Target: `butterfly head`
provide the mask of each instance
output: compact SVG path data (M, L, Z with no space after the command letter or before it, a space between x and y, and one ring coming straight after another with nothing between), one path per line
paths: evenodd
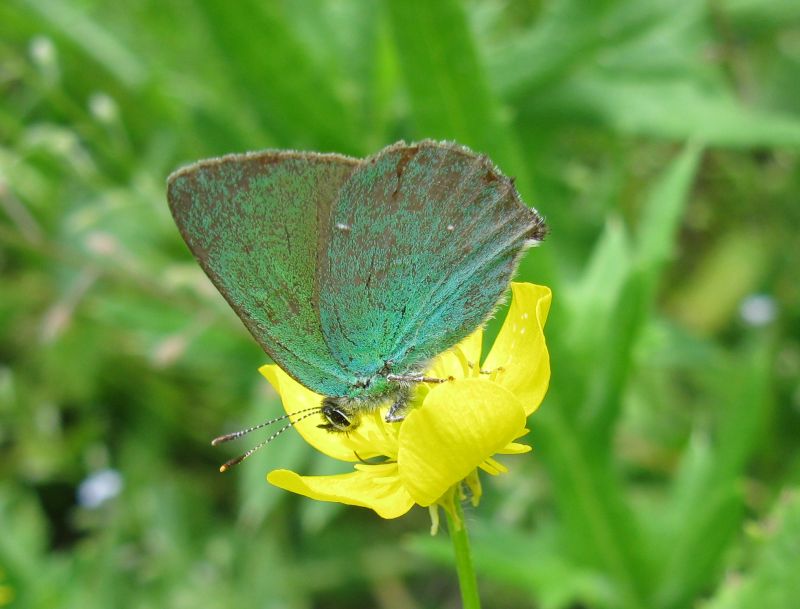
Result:
M353 416L353 412L348 407L348 401L344 400L340 398L326 397L322 403L320 414L326 422L317 426L331 432L347 432L356 428L358 424L357 418Z
M345 395L333 397L325 397L322 401L320 408L320 414L325 421L317 426L333 433L353 431L359 426L361 413L375 410L384 404L398 388L396 384L389 381L384 374L377 373L370 376L359 377L354 379Z

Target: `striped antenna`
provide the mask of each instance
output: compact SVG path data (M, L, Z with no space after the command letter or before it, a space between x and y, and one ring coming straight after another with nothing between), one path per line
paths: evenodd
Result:
M303 409L274 418L254 426L238 431L226 434L215 438L211 441L211 445L214 446L233 440L237 439L251 432L281 421L295 415L320 410L320 407L315 407L313 408Z
M239 456L228 461L219 467L219 471L223 473L242 462L254 453L269 443L281 434L301 421L308 418L321 411L321 407L312 409L302 410L291 414L296 414L306 412L301 417L294 421L290 421L287 425L283 426L263 441Z

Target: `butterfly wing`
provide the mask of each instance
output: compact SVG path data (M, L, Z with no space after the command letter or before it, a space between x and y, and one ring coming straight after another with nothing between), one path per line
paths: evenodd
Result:
M361 162L344 156L290 152L266 151L203 161L179 170L168 178L168 199L173 216L185 241L210 279L226 299L264 350L289 374L308 388L325 395L342 395L350 382L346 373L330 352L324 339L314 301L318 227L321 222L327 225L331 207L341 186Z
M455 144L426 141L415 145L396 144L367 159L347 180L333 209L327 230L328 242L317 277L319 293L327 296L318 303L323 332L333 355L344 366L362 376L376 373L389 361L401 372L453 346L486 320L507 287L525 245L544 237L542 217L522 204L510 180L501 175L489 160Z

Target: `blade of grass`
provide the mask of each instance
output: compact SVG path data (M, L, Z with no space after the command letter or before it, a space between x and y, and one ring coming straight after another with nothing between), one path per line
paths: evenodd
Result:
M598 448L610 445L610 436L619 415L623 393L632 364L633 350L637 340L652 311L660 276L672 255L674 245L700 159L700 147L690 144L668 169L655 185L645 204L636 236L635 251L635 269L626 282L608 320L596 320L608 330L599 345L603 356L596 359L601 363L584 410L587 439Z
M702 150L698 145L690 144L668 169L662 177L655 185L646 202L642 212L637 233L637 246L639 265L650 281L656 284L663 268L671 259L680 223L684 216L690 190L699 165Z
M498 109L485 81L463 12L459 4L451 0L432 3L421 0L412 0L405 2L388 2L387 6L403 73L409 90L414 121L418 132L427 137L442 139L454 139L482 152L488 153L502 165L509 167L511 155L509 136L499 119Z
M770 414L768 395L772 362L772 341L767 337L761 338L743 350L734 361L718 370L713 383L720 398L717 415L720 427L711 455L696 468L684 468L675 483L669 511L674 532L658 551L662 557L659 586L655 598L655 606L664 609L677 609L686 605L709 581L717 572L719 560L737 529L743 514L742 498L737 484L749 459L760 440Z
M565 316L559 315L560 309L549 323L554 336L560 337L550 345L565 377L572 380L562 387L564 404L562 405L568 417L574 419L585 400L588 384L593 375L585 373L597 368L598 354L606 348L605 339L609 329L609 321L614 314L614 309L620 301L620 294L630 280L633 263L632 245L624 226L619 219L612 219L606 225L592 252L586 270L574 289L566 294ZM605 357L604 352L600 361Z
M647 560L644 556L640 528L624 498L620 482L607 450L598 451L584 442L574 424L567 421L560 407L561 401L557 384L553 382L548 404L537 413L532 435L539 456L546 464L555 496L556 508L562 520L564 540L569 544L565 548L579 564L584 564L603 570L611 580L618 602L609 606L642 609L647 606L650 585Z
M646 2L635 0L607 0L587 3L580 0L557 0L547 4L531 29L492 49L487 59L494 88L506 98L522 101L545 92L555 84L562 82L600 61L606 67L611 53L641 43L646 44L649 37L663 42L664 48L656 60L660 62L673 60L673 54L685 57L698 47L697 40L686 36L686 22L695 23L703 12L702 4L697 2L684 2L679 5L665 0L653 0ZM626 53L627 59L633 62L653 62L652 54Z
M578 66L587 61L615 37L608 32L617 26L619 19L614 19L619 1L584 2L580 0L558 0L546 4L532 28L518 37L498 46L487 58L494 87L506 97L517 99L543 88L566 77Z
M565 378L555 369L550 405L538 415L545 432L540 442L542 455L547 461L573 546L595 564L607 570L614 577L627 607L645 606L650 591L648 547L623 496L619 480L614 471L611 452L612 430L619 414L622 397L632 366L633 349L650 313L659 276L670 256L672 246L699 160L700 152L697 146L689 146L673 163L654 187L645 207L628 269L620 279L618 295L613 306L606 309L608 317L593 320L604 330L593 351L596 369L589 376L588 396L582 407L581 426L565 417L570 407L559 408L558 402L564 399L563 387L569 388L577 381ZM609 264L615 262L605 251L605 247L596 251ZM584 295L587 307L593 307L594 295ZM589 282L600 292L605 288L602 282ZM573 368L571 373L580 379L581 373ZM626 263L624 259L616 262L623 267ZM621 252L618 245L610 250Z
M756 552L752 568L744 578L731 578L708 604L704 605L705 609L749 609L753 607L764 609L788 609L800 606L800 579L797 575L797 569L800 562L800 494L796 488L785 492L765 523L751 529L761 543Z
M528 203L535 205L537 200L523 154L510 129L501 107L490 91L461 5L454 0L431 2L424 0L390 1L386 4L402 73L409 93L416 133L421 137L456 140L490 156L506 174L515 176L517 188ZM551 251L545 250L537 254L537 280L557 289Z
M306 50L287 25L286 18L277 3L262 3L246 0L239 4L239 10L231 11L228 3L216 0L201 4L218 46L223 49L239 85L239 93L276 135L279 145L287 147L309 147L346 153L361 153L354 139L354 121L349 109L336 94L335 88L325 71L313 63Z
M674 141L699 140L710 146L721 146L735 148L766 147L800 148L800 121L786 113L770 112L747 108L726 90L708 90L708 83L684 76L664 78L640 77L633 78L622 74L586 73L527 99L529 113L547 116L570 116L572 121L581 120L599 124L618 134L661 138Z
M103 66L122 83L132 88L142 85L147 79L148 73L146 67L135 54L120 43L117 37L89 17L86 11L77 10L72 4L50 0L25 0L26 4L37 12L41 19L80 48L97 63Z

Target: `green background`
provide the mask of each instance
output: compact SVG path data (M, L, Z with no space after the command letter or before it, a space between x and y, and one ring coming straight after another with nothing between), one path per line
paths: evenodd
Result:
M279 413L276 397L255 370L266 359L189 256L168 214L164 177L182 163L229 152L278 147L367 155L398 139L451 138L490 155L552 226L548 242L527 255L519 278L552 286L555 298L547 333L554 369L551 391L531 422L533 454L505 459L512 473L486 481L483 505L467 511L485 608L604 609L796 609L800 602L800 279L800 4L795 0L705 0L305 1L5 0L0 9L0 603L27 608L456 608L458 593L447 536L428 537L429 515L419 507L397 521L383 521L370 512L291 496L265 484L264 473L279 466L313 474L344 471L288 433L227 476L215 469L239 447L211 449L209 438ZM93 502L88 491L109 479L123 484L117 495Z

